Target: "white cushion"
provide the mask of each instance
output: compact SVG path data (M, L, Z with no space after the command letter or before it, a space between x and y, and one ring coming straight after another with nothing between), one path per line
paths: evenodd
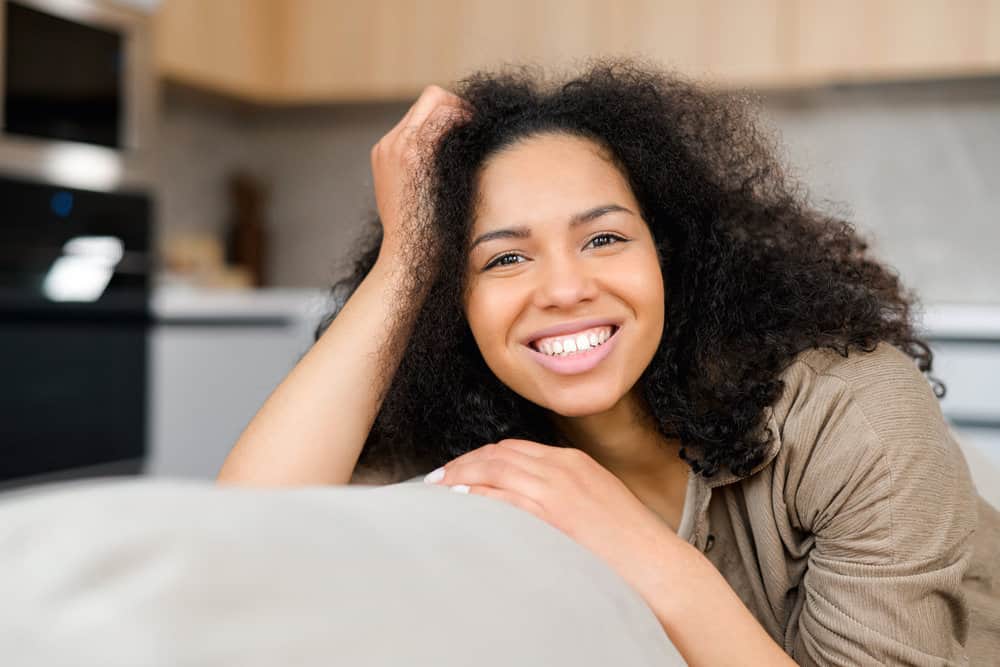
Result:
M211 482L144 478L109 478L50 484L0 495L0 652L4 664L59 666L303 665L568 666L646 665L659 667L684 664L645 602L603 561L536 516L497 500L413 482L379 487L348 486L265 489L217 486Z

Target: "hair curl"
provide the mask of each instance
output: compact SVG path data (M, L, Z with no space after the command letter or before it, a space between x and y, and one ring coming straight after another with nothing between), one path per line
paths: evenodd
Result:
M638 382L662 435L682 439L681 457L698 473L709 479L724 466L743 476L761 461L772 437L761 425L764 409L778 399L784 386L778 376L801 350L828 347L846 357L851 347L869 351L885 340L912 357L942 397L945 387L931 375L932 351L916 334L910 317L916 297L902 286L896 273L867 254L868 246L849 222L812 207L801 185L788 176L776 157L775 142L755 123L756 99L745 93L724 95L637 58L594 59L574 78L551 82L536 66L522 65L475 73L459 81L454 91L470 103L475 112L443 134L428 165L425 189L414 200L425 212L425 234L412 239L413 256L407 267L417 308L399 315L413 327L360 456L358 469L387 473L396 481L425 472L481 445L510 437L563 445L543 409L505 387L484 363L465 318L461 299L478 173L487 158L521 139L543 133L565 133L588 138L605 148L632 188L662 259L665 295L665 326L659 348ZM381 225L376 214L362 238L352 274L333 285L334 308L316 327L317 340L374 264L381 242Z

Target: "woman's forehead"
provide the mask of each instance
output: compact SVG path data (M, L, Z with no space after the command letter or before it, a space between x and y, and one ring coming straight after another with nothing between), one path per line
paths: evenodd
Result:
M477 183L477 203L473 220L473 229L478 232L489 226L502 225L530 225L555 220L565 220L585 209L612 202L630 209L635 206L634 197L625 178L597 144L584 138L565 135L544 135L523 140L495 155L484 165Z

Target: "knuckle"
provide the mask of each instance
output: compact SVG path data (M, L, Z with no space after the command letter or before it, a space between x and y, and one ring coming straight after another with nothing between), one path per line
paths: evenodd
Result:
M485 445L482 449L483 454L485 458L490 459L496 458L500 456L500 446L496 443L492 443Z
M501 478L506 478L513 472L514 468L509 462L503 460L493 459L490 464L495 471L495 474Z

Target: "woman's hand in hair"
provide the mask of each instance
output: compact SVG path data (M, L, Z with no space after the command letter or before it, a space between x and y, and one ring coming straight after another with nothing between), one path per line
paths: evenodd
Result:
M667 546L684 542L614 475L586 453L578 449L550 446L522 439L506 439L494 444L488 444L453 460L443 466L444 476L435 482L429 474L430 483L450 486L457 491L495 498L526 510L563 532L606 562L641 595L661 595L664 562L662 554L672 552Z
M471 113L471 107L460 97L436 85L425 87L419 97L399 122L373 146L370 153L377 210L383 227L383 254L398 251L406 241L400 228L419 200L417 185L425 175L424 171L438 139L456 121L467 118Z

